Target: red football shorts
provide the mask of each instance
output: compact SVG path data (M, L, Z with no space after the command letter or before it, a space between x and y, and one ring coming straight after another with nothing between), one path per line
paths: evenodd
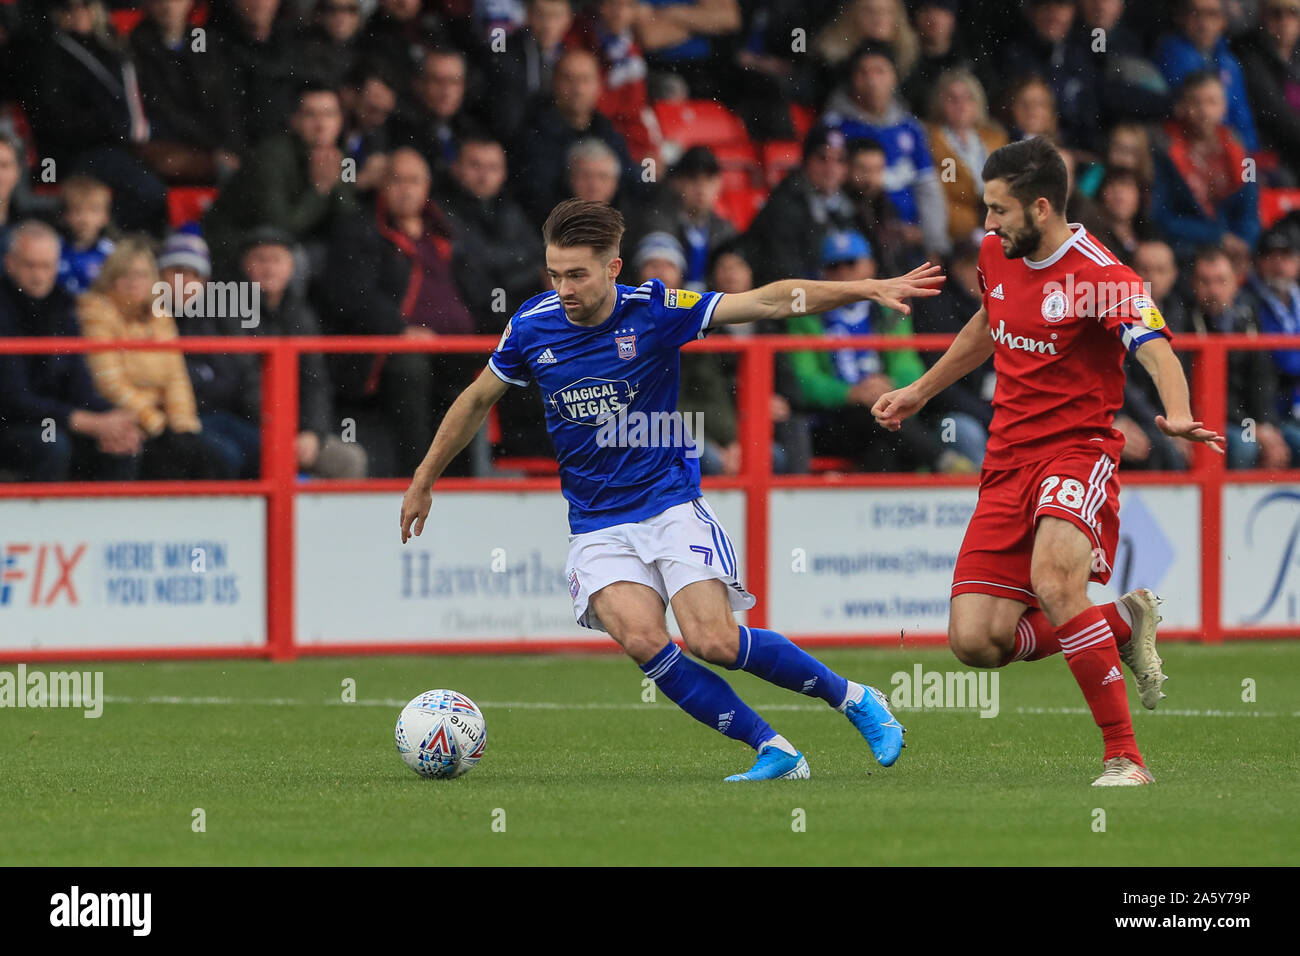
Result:
M1050 516L1070 521L1088 536L1093 548L1091 581L1106 583L1110 577L1118 539L1119 484L1117 476L1118 457L1086 445L1069 448L1055 457L1009 469L982 470L978 503L968 527L954 569L952 594L979 593L1011 598L1035 607L1039 604L1031 589L1030 571L1035 532L1040 517Z

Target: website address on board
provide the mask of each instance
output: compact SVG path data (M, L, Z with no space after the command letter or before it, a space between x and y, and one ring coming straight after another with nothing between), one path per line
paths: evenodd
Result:
M946 620L949 609L949 599L930 600L905 598L896 596L889 600L865 600L845 601L843 607L845 616L851 618L875 618L905 616L913 618L920 617L938 617Z

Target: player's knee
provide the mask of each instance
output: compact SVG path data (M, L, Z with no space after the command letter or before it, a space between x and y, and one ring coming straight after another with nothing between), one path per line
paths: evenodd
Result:
M683 628L683 637L691 653L697 657L708 662L725 666L734 665L739 653L739 628L735 623L726 620Z
M1070 576L1061 569L1053 565L1046 565L1032 569L1031 577L1031 585L1043 611L1054 622L1058 621L1062 609L1068 607L1076 598L1077 586L1071 581Z
M951 650L960 662L968 666L987 668L999 667L1003 658L1003 652L987 624L956 621L950 621L948 637Z
M649 662L671 642L666 630L651 627L627 629L618 635L618 640L627 655L639 665L643 665Z

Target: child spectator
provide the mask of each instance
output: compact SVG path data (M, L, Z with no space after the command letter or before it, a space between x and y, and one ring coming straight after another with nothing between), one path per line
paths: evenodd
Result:
M63 185L61 220L64 234L59 263L59 284L72 295L77 296L89 289L115 245L110 236L112 191L103 183L89 176L77 175L69 178Z

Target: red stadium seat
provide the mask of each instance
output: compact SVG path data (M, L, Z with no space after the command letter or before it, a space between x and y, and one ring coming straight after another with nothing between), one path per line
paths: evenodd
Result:
M174 228L178 228L188 223L198 221L217 196L217 190L212 187L173 187L168 190L167 201L170 225Z
M653 108L664 138L680 145L683 150L695 145L716 147L725 144L748 143L748 136L743 122L725 107L715 102L706 100L688 100L684 101L662 101L655 103Z
M762 177L757 153L751 143L747 141L741 143L720 144L710 148L722 169L723 189L744 188L761 185Z
M748 189L755 185L754 171L741 167L724 168L722 172L722 191L731 191Z
M810 461L810 474L822 474L832 472L854 472L858 470L852 459L832 456L813 456Z
M789 111L791 120L798 138L802 142L812 127L816 119L816 113L812 108L796 104L792 104Z
M1260 189L1259 214L1262 227L1266 229L1283 216L1294 210L1300 210L1300 189Z
M145 11L137 9L112 10L109 15L114 29L119 37L126 37L131 33L143 18Z
M761 144L761 159L766 185L770 188L774 187L790 172L800 165L802 156L801 144L797 141L772 141Z
M749 187L740 189L724 190L719 199L717 211L721 216L731 222L738 230L743 231L748 227L766 200L768 194L767 190L759 187Z

